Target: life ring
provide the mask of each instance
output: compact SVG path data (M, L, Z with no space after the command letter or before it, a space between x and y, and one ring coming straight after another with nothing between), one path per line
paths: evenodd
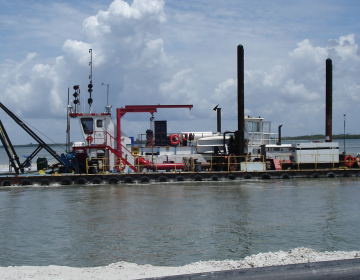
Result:
M117 172L121 172L119 171L123 172L124 171L126 166L124 165L126 164L122 164L121 166L121 170L120 167L120 159L118 159L115 164L115 170L116 168Z
M171 134L169 140L170 138L170 143L175 146L177 146L180 142L180 138L178 134Z
M88 137L86 139L88 142L90 146L93 140L94 140L90 133L89 133Z
M351 167L355 162L355 158L353 156L349 155L345 157L344 160L344 164L349 167Z

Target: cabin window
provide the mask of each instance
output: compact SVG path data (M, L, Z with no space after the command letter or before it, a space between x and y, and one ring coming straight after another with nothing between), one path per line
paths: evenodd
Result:
M260 132L260 122L247 122L247 131L250 132Z
M96 123L96 127L100 128L103 127L103 120L99 119L101 120L97 120Z
M92 134L93 132L93 118L81 118L81 122L83 130L85 134Z
M260 154L260 149L253 149L253 154Z

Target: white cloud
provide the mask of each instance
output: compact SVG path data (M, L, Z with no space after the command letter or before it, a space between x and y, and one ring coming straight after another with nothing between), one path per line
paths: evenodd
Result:
M249 106L256 115L265 113L273 121L286 124L283 129L293 135L310 134L309 126L313 132L324 133L325 113L324 109L325 97L325 61L329 56L333 61L333 99L334 133L339 133L337 116L347 107L347 111L355 111L357 106L354 102L359 100L358 96L360 84L357 78L360 68L358 49L354 35L350 34L331 41L324 47L312 45L308 39L297 44L296 48L289 52L289 59L282 65L277 66L270 71L262 70L245 71L246 91L251 98L244 106Z
M183 125L184 130L214 129L216 116L211 109L219 103L223 113L223 126L230 130L237 129L236 47L240 42L245 48L245 114L264 117L274 122L273 127L283 123L284 134L307 134L310 126L313 132L323 132L324 116L324 74L325 60L329 57L333 60L334 76L334 116L345 110L356 113L360 85L358 78L360 69L359 52L355 34L346 35L345 31L334 36L327 36L328 42L317 42L307 34L290 38L293 32L289 26L298 26L297 32L307 29L309 22L303 24L291 5L285 8L298 20L284 27L270 15L282 12L273 8L258 21L261 13L255 2L246 4L247 13L237 17L242 8L234 1L228 1L224 5L214 1L200 2L147 1L137 0L132 1L114 0L110 5L91 15L84 16L82 25L72 29L83 33L71 31L71 36L64 38L65 31L58 29L62 39L62 54L43 60L42 53L29 51L27 57L19 60L3 59L0 72L3 103L25 118L39 118L42 122L64 117L66 108L67 88L77 84L81 85L82 102L86 105L90 55L87 50L93 49L94 111L101 112L105 104L106 88L101 86L101 82L110 83L110 102L114 108L132 104L194 104L193 111L183 110L159 110L156 119L169 119L169 126L176 122L175 129ZM148 114L129 114L123 120L130 134L136 135L148 127ZM62 15L68 14L73 17L76 12L71 7L58 4ZM268 26L272 36L267 36L263 26ZM1 22L15 22L0 18ZM43 30L49 31L43 22ZM52 29L52 36L58 32ZM260 11L267 12L265 6ZM57 53L61 47L59 43Z
M290 103L294 102L299 103L308 103L320 100L321 97L319 93L315 92L311 92L306 88L304 84L295 84L294 79L290 79L284 84L282 89L280 90L280 94L281 100L290 102Z
M270 70L269 73L265 73L264 83L264 87L265 86L271 87L278 86L282 83L283 79L286 74L285 72L286 70L283 66L279 65L277 65Z
M307 63L309 63L316 64L321 63L325 60L327 56L327 52L325 48L321 47L313 47L308 39L305 40L297 44L299 46L298 47L289 53L290 58L292 58L297 61L303 61L305 58Z

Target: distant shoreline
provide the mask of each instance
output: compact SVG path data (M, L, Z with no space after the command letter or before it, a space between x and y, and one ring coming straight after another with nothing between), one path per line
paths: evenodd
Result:
M313 140L325 140L325 135L319 134L315 134L317 135L308 135L289 137L290 136L282 137L281 136L281 140L285 140L283 141L290 140L297 140L301 141L306 140L310 141ZM345 137L345 139L360 139L360 134L346 134ZM344 138L344 134L335 134L337 135L333 135L332 138L334 140L343 140Z
M35 144L32 143L28 144L23 144L13 145L13 147L38 147L39 145L40 144ZM56 144L52 143L54 144L47 144L48 146L52 146L65 147L68 145L64 143L54 143ZM0 145L0 148L4 148L4 146L2 145ZM72 142L70 145L72 146Z

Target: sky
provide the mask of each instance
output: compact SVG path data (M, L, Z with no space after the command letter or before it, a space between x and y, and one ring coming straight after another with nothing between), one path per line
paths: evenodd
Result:
M93 49L93 112L103 113L107 100L107 84L109 84L109 102L113 107L112 115L116 120L116 109L126 105L179 104L192 104L194 109L159 109L154 120L167 120L168 133L204 131L216 131L216 114L213 109L217 103L222 110L222 130L237 130L237 47L240 43L244 47L245 81L245 114L254 117L262 117L271 122L272 132L277 132L277 126L282 125L282 136L325 134L325 60L331 58L333 65L333 134L343 133L346 120L346 133L360 134L358 123L360 103L360 52L358 46L360 31L360 1L310 0L295 1L283 0L181 0L74 0L70 1L62 0L0 0L0 102L28 124L46 142L65 143L68 87L73 100L73 85L80 85L81 91L80 98L82 111L89 112L87 87L90 70L90 58L89 49ZM122 130L130 136L137 137L149 128L151 115L147 113L129 113L122 118ZM0 117L14 145L35 142L1 110ZM71 123L71 141L82 141L78 124L74 119Z

